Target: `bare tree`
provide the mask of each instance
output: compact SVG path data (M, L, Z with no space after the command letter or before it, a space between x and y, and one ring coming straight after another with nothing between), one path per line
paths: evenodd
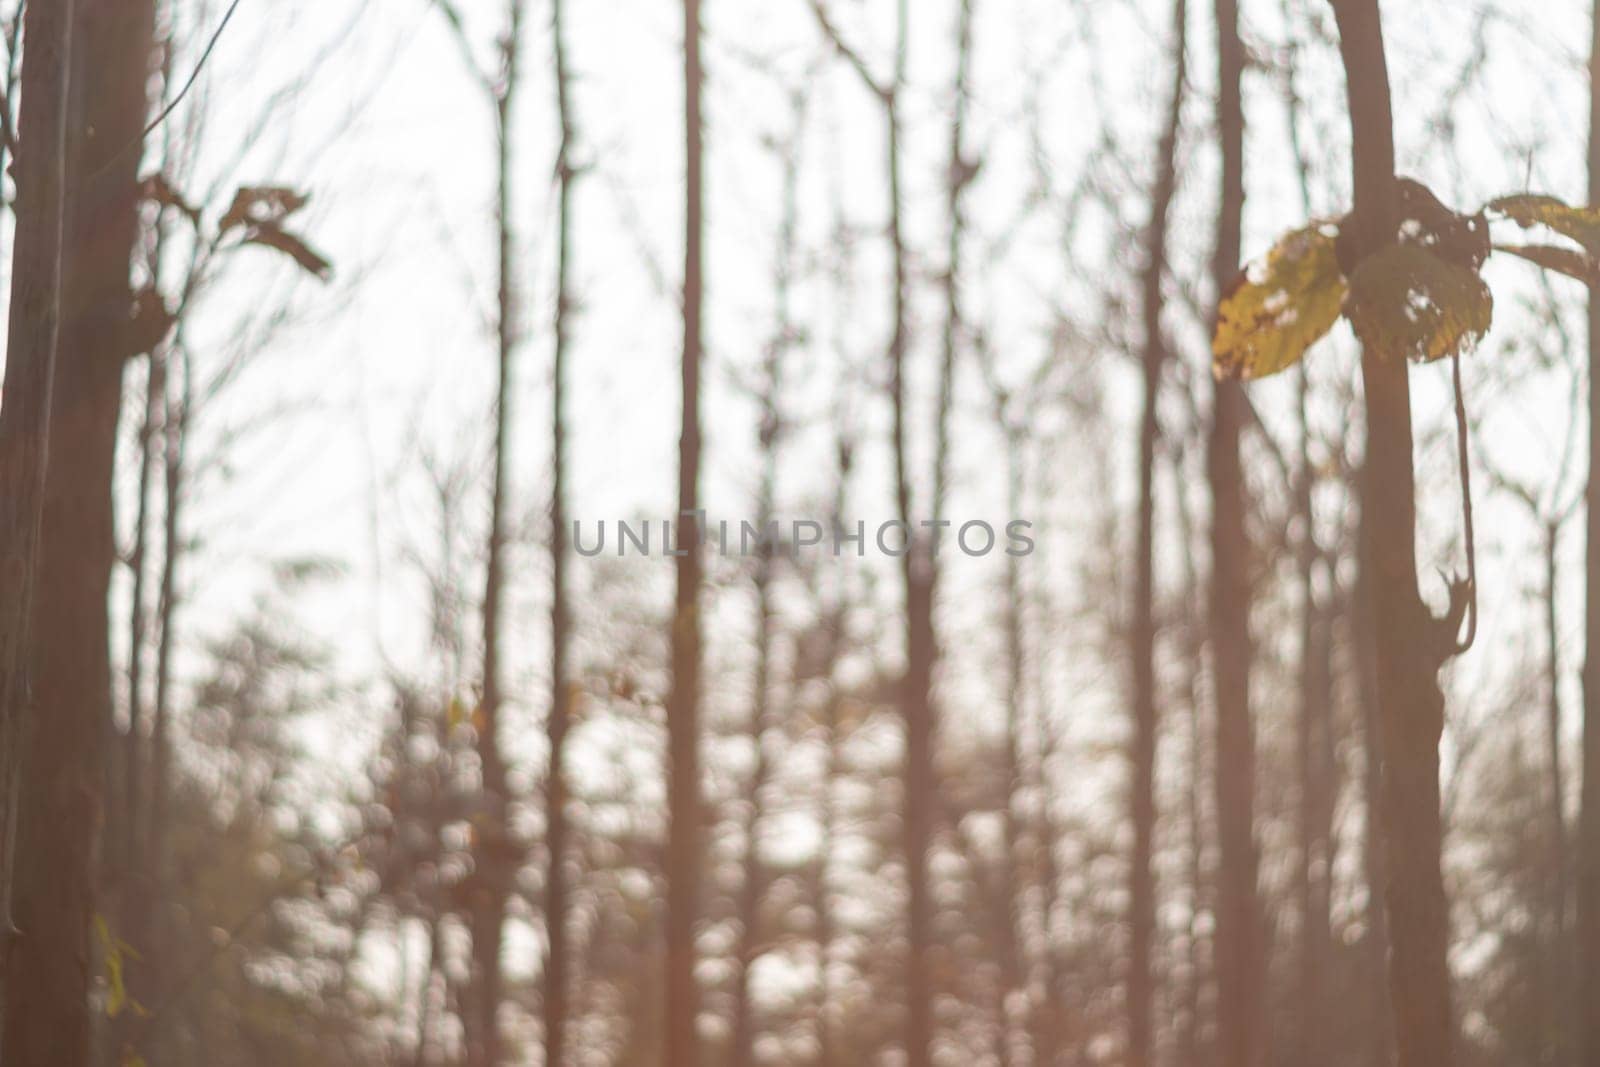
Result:
M574 193L583 169L575 158L577 136L565 20L566 0L552 0L552 28L557 114L561 137L558 153L557 285L553 351L551 416L552 478L550 494L551 624L551 688L547 727L549 758L545 787L547 868L544 909L547 946L543 982L545 1067L563 1067L569 1009L570 947L567 927L570 908L568 792L566 778L567 738L571 722L574 687L568 662L571 624L567 570L567 473L569 462L566 415L568 370L573 318L577 308L573 274Z
M765 934L761 927L761 906L768 878L760 850L766 813L765 800L773 766L768 747L768 734L772 727L773 648L777 621L773 585L776 578L775 545L762 539L751 577L756 601L755 660L750 699L749 737L754 761L744 794L744 875L738 903L739 941L736 952L733 1036L730 1062L736 1067L754 1067L757 1025L751 987L751 971L762 951ZM758 429L761 470L756 505L757 523L764 532L776 515L779 462L790 422L784 403L786 361L799 336L791 299L798 256L798 187L807 98L804 89L790 90L791 131L778 145L783 172L781 210L774 277L775 322L766 349L758 395L761 413Z
M1141 288L1143 405L1139 431L1139 479L1133 617L1131 636L1132 728L1129 751L1131 776L1130 800L1134 850L1129 858L1128 923L1129 937L1126 988L1127 1059L1130 1067L1150 1067L1153 1062L1154 979L1152 957L1156 928L1156 911L1153 857L1157 812L1155 779L1159 717L1155 664L1157 638L1155 618L1155 479L1160 428L1158 408L1163 374L1168 355L1162 319L1165 306L1164 288L1168 267L1169 214L1177 189L1177 150L1187 78L1187 1L1175 0L1172 11L1173 87L1156 154L1156 173L1144 237L1145 251Z
M700 1059L697 1026L699 1001L695 970L695 926L699 908L701 851L701 801L699 731L702 653L701 587L704 575L698 512L701 457L700 382L703 356L704 264L704 157L702 104L703 90L701 0L684 0L684 121L686 181L678 505L675 607L671 635L672 681L667 703L669 823L667 847L666 1029L663 1053L664 1067L698 1067Z
M468 1067L497 1067L504 1060L498 1014L503 998L502 952L505 919L522 853L509 822L510 794L507 767L499 733L504 697L502 654L506 548L508 543L513 379L520 342L515 258L517 252L512 200L514 189L514 121L522 71L521 52L525 0L506 0L504 24L498 40L499 68L489 72L478 65L460 12L447 0L436 0L492 110L496 140L496 346L492 490L481 615L482 651L479 704L473 719L480 766L479 810L475 818L473 881L467 897L472 948L471 978L463 1017Z
M902 94L906 80L909 40L909 3L897 0L893 69L886 82L873 74L862 55L844 40L821 0L812 0L812 9L824 37L858 74L865 90L881 104L884 118L888 215L887 229L892 271L891 330L887 351L892 419L892 459L896 515L910 539L900 557L904 592L905 668L899 684L899 702L905 726L903 839L907 884L907 927L905 1049L909 1067L929 1067L934 1027L930 954L933 937L933 910L927 870L938 798L933 763L934 725L932 682L938 652L933 612L937 573L931 545L913 533L919 527L913 510L906 371L909 337L910 264L904 229Z

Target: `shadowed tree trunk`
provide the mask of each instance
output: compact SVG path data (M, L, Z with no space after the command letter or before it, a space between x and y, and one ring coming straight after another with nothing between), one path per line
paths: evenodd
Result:
M1438 748L1443 726L1443 699L1436 674L1456 648L1455 616L1438 620L1420 598L1415 553L1415 483L1408 369L1404 353L1379 351L1364 344L1361 365L1368 421L1362 516L1363 567L1369 568L1376 650L1377 708L1382 750L1382 811L1388 882L1386 892L1391 942L1389 983L1399 1067L1451 1067L1455 1038L1448 959L1449 916L1441 869L1442 832ZM1378 0L1332 0L1347 79L1353 143L1354 212L1346 225L1355 262L1395 241L1398 226L1392 111Z
M574 158L576 133L565 26L566 0L552 0L552 25L557 113L561 136L557 166L559 188L557 270L551 410L552 477L550 495L551 617L551 685L547 727L549 758L545 787L547 865L544 915L547 943L543 981L544 1067L564 1067L569 994L570 952L568 930L569 896L566 749L574 692L568 661L570 621L567 572L566 485L568 457L566 434L566 384L573 316L576 310L572 259L574 192L581 172Z
M152 0L94 0L76 6L69 102L68 187L60 343L50 429L52 462L44 502L38 588L49 591L34 603L34 726L25 746L24 810L18 851L17 922L24 933L8 972L7 1063L77 1067L88 1062L92 1027L90 943L94 857L103 801L105 736L112 709L108 597L114 559L112 479L124 364L131 352L128 325L135 304L129 276L139 223L137 174L153 57L154 7Z
M1162 324L1170 210L1177 188L1176 156L1186 79L1187 1L1177 0L1173 7L1172 44L1175 72L1169 106L1158 149L1156 178L1151 196L1142 285L1143 370L1143 406L1139 434L1139 477L1135 582L1131 644L1132 696L1131 777L1130 800L1134 836L1129 877L1129 952L1126 985L1127 1061L1130 1067L1150 1067L1152 1060L1154 982L1151 956L1156 929L1154 874L1152 864L1157 813L1155 792L1158 716L1155 669L1156 627L1154 613L1155 581L1154 551L1155 481L1159 427L1158 409L1161 380L1167 354Z
M15 175L17 194L5 376L0 409L0 1056L11 1062L9 1035L13 996L7 985L19 947L13 891L25 761L24 747L32 730L32 608L39 566L41 524L47 475L57 341L62 305L69 66L73 23L73 0L36 0L27 9L24 36L29 51L22 72L23 100Z
M666 860L667 892L665 1040L663 1050L665 1067L700 1067L694 934L700 894L701 820L699 717L702 630L700 599L703 572L698 511L701 453L700 376L703 353L703 92L701 0L684 0L685 236L683 291L683 332L675 606L671 634L672 681L667 703L669 823Z
M1238 381L1216 381L1207 463L1213 500L1210 616L1216 724L1216 803L1220 852L1216 948L1219 1061L1237 1067L1259 1067L1265 1056L1264 963L1262 919L1257 899L1257 850L1254 832L1255 753L1250 704L1250 561L1245 519L1247 503L1239 445L1246 403ZM1238 273L1244 200L1244 119L1241 82L1245 64L1237 0L1216 0L1215 9L1218 37L1219 77L1218 120L1222 149L1221 203L1213 265L1213 284L1219 294L1227 291Z

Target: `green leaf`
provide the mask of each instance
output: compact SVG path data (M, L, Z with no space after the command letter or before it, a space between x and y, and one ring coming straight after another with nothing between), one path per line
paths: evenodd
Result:
M1526 229L1540 224L1575 241L1592 256L1600 257L1600 210L1590 207L1573 207L1551 196L1527 194L1500 198L1490 202L1484 210L1514 221Z
M1541 245L1496 245L1495 250L1522 258L1544 269L1554 271L1591 285L1600 284L1600 266L1592 256L1570 248Z
M1445 260L1420 246L1398 242L1363 260L1351 278L1345 312L1364 344L1382 354L1426 362L1463 351L1488 332L1492 319L1493 299L1488 287L1474 270Z
M1213 344L1213 369L1218 378L1256 379L1284 370L1300 360L1308 348L1330 330L1338 318L1347 291L1335 250L1337 227L1324 220L1292 232L1280 239L1264 260L1243 271L1220 302Z

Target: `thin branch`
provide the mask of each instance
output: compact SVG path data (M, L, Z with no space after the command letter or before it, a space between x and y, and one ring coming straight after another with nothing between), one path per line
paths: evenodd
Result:
M185 83L179 91L167 104L143 129L138 137L132 139L116 151L87 178L85 182L92 182L98 179L119 162L131 151L142 148L147 137L172 115L195 85L222 36L243 0L232 0Z
M493 95L496 91L494 79L481 67L473 51L470 38L467 32L464 19L452 0L432 0L443 15L461 51L468 70L484 89Z
M1478 599L1474 524L1470 480L1468 426L1462 381L1460 353L1453 353L1452 358L1452 373L1457 429L1458 457L1462 494L1465 547L1467 560L1466 595L1467 629L1465 635L1456 644L1457 654L1466 652L1474 643L1478 625Z
M893 87L882 84L875 77L859 52L848 44L830 18L822 0L811 0L811 7L822 33L834 48L855 70L870 92L887 102L893 96Z

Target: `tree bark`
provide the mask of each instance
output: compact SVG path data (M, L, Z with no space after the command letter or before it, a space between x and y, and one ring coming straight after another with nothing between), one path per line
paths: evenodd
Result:
M1264 964L1262 919L1257 898L1257 847L1254 831L1255 752L1250 703L1250 549L1245 524L1246 496L1239 443L1246 403L1238 381L1216 381L1207 463L1213 500L1210 618L1216 722L1216 801L1220 852L1216 950L1219 1061L1239 1067L1259 1067L1265 1056ZM1239 267L1244 199L1244 119L1241 82L1245 64L1237 0L1216 0L1215 12L1218 34L1219 78L1218 123L1222 146L1222 196L1213 266L1213 283L1219 295L1231 285Z
M1346 619L1354 656L1359 694L1362 745L1363 871L1368 895L1362 915L1367 928L1364 939L1363 976L1368 985L1370 1020L1367 1048L1367 1067L1391 1067L1394 1058L1393 1014L1385 991L1390 939L1383 890L1387 882L1382 825L1382 745L1377 689L1376 621L1370 569L1363 563L1359 566L1352 604Z
M772 682L776 608L772 586L776 576L772 546L763 543L754 566L753 582L756 599L756 657L751 697L750 737L755 759L745 795L745 841L744 878L739 899L740 940L737 948L733 1042L730 1061L734 1067L755 1067L756 1020L750 981L751 971L762 950L761 905L767 886L767 874L760 855L760 837L765 817L764 801L772 766L764 742L771 722L770 694ZM806 114L806 95L800 90L791 93L792 133L782 149L783 187L774 281L776 311L773 336L767 346L760 400L762 415L758 430L761 473L756 505L759 526L765 531L776 513L780 451L789 426L783 407L786 359L797 335L792 306L792 289L798 248L800 149Z
M574 690L569 667L570 614L567 572L566 493L568 446L566 435L566 383L573 318L576 308L573 272L574 191L582 171L574 159L576 133L565 29L566 0L552 0L552 25L557 113L561 137L557 165L559 186L557 272L551 410L552 478L550 494L551 620L551 689L547 728L549 752L545 789L547 867L544 910L547 946L543 979L544 1067L563 1067L569 997L570 949L567 923L570 901L568 862L569 821L567 812L566 751Z
M1558 608L1560 521L1552 519L1545 524L1543 609L1547 646L1546 675L1546 751L1549 773L1550 864L1547 966L1552 993L1544 1009L1547 1019L1546 1041L1547 1061L1559 1064L1568 1062L1570 1045L1571 959L1568 931L1569 872L1568 835L1565 812L1566 789L1562 750L1563 711L1560 692L1562 673Z
M135 303L129 273L138 231L137 169L147 108L147 85L153 57L154 0L91 0L75 8L69 117L67 237L63 262L62 321L50 428L52 461L44 499L38 588L48 592L34 603L34 692L36 724L28 743L16 889L18 926L25 932L9 965L5 1043L8 1063L77 1067L88 1062L92 1027L89 996L92 977L89 936L94 905L94 860L104 795L104 744L111 708L108 596L115 557L112 485L124 362L129 353L126 326Z
M1131 1067L1151 1067L1154 985L1151 957L1156 930L1155 887L1152 859L1157 815L1155 776L1159 722L1155 670L1156 630L1154 611L1155 583L1154 549L1155 481L1159 427L1158 406L1162 373L1167 356L1162 325L1170 208L1177 188L1176 156L1187 72L1187 1L1176 0L1173 10L1174 79L1170 103L1157 152L1157 173L1151 197L1142 286L1144 348L1142 356L1143 404L1139 435L1139 477L1135 582L1131 644L1132 697L1131 776L1130 800L1134 839L1129 872L1129 952L1126 985L1127 1064Z
M683 330L675 609L671 637L672 679L666 710L668 737L668 801L665 1043L663 1049L665 1067L701 1067L697 1025L699 999L695 971L695 926L700 898L701 836L701 800L699 738L702 642L700 603L703 567L698 509L701 454L700 383L703 348L704 280L703 276L704 198L703 92L701 0L684 0L685 236L683 290Z
M23 776L29 768L23 752L31 738L35 704L32 612L40 565L40 539L47 477L58 334L63 302L62 284L67 181L66 154L69 71L73 25L73 0L37 0L27 8L25 34L29 54L22 70L23 94L16 175L17 195L5 377L0 409L0 1029L0 1054L10 1060L10 1047L4 1040L14 1000L5 984L18 949L14 888Z
M1299 439L1296 510L1301 528L1297 559L1301 618L1299 679L1300 687L1296 735L1297 772L1300 782L1297 810L1299 846L1297 885L1299 920L1299 980L1297 1014L1301 1063L1306 1067L1323 1067L1329 1056L1325 1015L1325 977L1331 957L1330 903L1332 812L1332 651L1327 612L1316 591L1316 572L1323 557L1317 541L1313 501L1317 475L1311 452L1309 409L1310 378L1301 365L1298 397Z
M508 513L512 387L518 344L514 225L512 216L514 115L519 78L523 0L508 0L506 33L502 40L503 74L494 92L497 145L497 348L493 480L482 613L482 693L475 725L481 776L480 808L477 812L471 906L472 981L467 1009L467 1062L470 1067L496 1067L504 1061L498 1014L503 995L502 953L505 919L519 858L509 823L509 782L499 731L503 702L502 631Z
M1580 973L1577 1009L1581 1062L1584 1067L1600 1067L1600 475L1600 375L1594 372L1600 365L1600 295L1591 290L1588 306L1589 396L1589 475L1586 491L1587 517L1586 578L1586 634L1583 692L1582 794L1579 832L1577 902ZM1600 203L1600 2L1593 9L1590 69L1590 125L1588 151L1588 192L1590 205Z
M1443 726L1443 699L1436 674L1455 649L1456 633L1433 616L1420 597L1415 556L1415 483L1408 369L1404 355L1363 346L1362 369L1367 415L1367 441L1362 513L1363 567L1371 569L1370 587L1375 624L1378 714L1383 754L1383 819L1388 881L1386 896L1392 945L1389 980L1399 1067L1447 1067L1455 1061L1455 1035L1448 961L1449 915L1441 868L1442 831L1438 748ZM1347 79L1352 132L1355 209L1347 224L1356 261L1395 241L1397 222L1392 111L1378 0L1332 0Z

